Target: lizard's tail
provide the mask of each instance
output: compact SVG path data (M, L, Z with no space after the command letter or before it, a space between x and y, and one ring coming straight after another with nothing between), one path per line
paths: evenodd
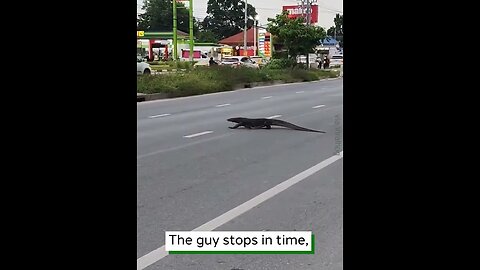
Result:
M272 119L272 125L282 126L288 128L296 130L305 131L323 133L327 133L323 131L314 130L298 126L288 122L282 120Z

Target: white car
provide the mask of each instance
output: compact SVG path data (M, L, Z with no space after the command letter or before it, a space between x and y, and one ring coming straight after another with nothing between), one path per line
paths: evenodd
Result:
M343 65L343 55L339 54L334 54L336 55L332 55L332 57L330 59L330 63L329 65L330 67L335 66Z
M253 68L259 68L259 65L249 57L247 56L231 56L223 58L221 64L224 65L230 65L234 67L243 66Z
M137 57L137 75L144 74L151 74L152 72L150 65L148 63L144 62L142 58L141 57Z

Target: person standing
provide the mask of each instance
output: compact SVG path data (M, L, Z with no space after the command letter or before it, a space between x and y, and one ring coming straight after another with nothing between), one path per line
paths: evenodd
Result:
M213 57L210 57L209 64L209 66L219 65L213 60Z
M324 60L324 69L328 69L329 67L330 60L329 59L327 55Z

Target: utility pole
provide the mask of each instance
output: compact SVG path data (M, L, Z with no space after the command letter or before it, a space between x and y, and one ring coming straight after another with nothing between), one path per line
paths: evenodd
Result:
M257 56L257 49L258 51L257 43L258 27L258 23L259 15L257 14L254 19L254 43L253 50L254 48L253 55L253 56Z
M177 61L178 56L177 43L177 15L176 0L171 1L173 2L173 43L174 47L173 52L174 61Z
M245 7L244 14L245 18L244 33L244 49L243 47L244 52L244 56L247 56L247 25L247 20L248 22L247 15L247 6L248 8L247 0L245 0Z
M193 66L193 57L194 51L193 53L194 48L193 31L193 0L189 0L189 45L190 45L189 59Z
M307 0L300 0L300 3L298 4L298 8L300 8L302 13L302 15L301 15L305 23L306 20L305 15L305 1Z
M302 17L304 18L305 22L306 25L309 26L311 25L312 15L312 3L316 3L318 1L316 0L301 0ZM310 63L309 58L310 52L307 52L306 58L307 70L310 66Z
M257 22L255 17L254 23L254 27L253 32L254 36L253 39L254 37L253 46L253 56L256 56L256 27L257 29L256 22Z
M306 9L306 25L310 25L311 23L311 0L307 0Z
M312 4L317 2L317 0L299 0L298 8L301 9L302 13L302 17L307 26L311 24L312 16L311 18L312 12Z

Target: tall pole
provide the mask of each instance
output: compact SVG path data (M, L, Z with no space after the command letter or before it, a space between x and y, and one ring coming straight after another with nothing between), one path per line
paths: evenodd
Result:
M256 56L257 45L256 42L256 35L257 31L256 27L257 29L256 22L257 24L257 20L255 17L254 26L254 47L253 56Z
M189 38L190 52L189 54L190 62L194 63L193 62L193 52L194 48L193 29L193 0L189 0Z
M174 61L176 61L178 57L177 40L177 14L176 1L178 0L174 0L172 1L173 3L173 48L174 46L173 53Z
M247 25L247 6L248 8L247 0L245 0L245 7L244 14L245 18L244 33L244 49L243 47L244 52L244 56L247 56Z
M309 26L310 26L311 22L311 0L307 0L307 18L306 25ZM311 68L310 67L310 60L309 62L310 51L307 51L306 59L307 69Z
M306 24L309 25L311 24L311 1L309 0L307 0L307 5L306 10L307 8L306 13L307 13L306 16L307 14Z
M304 0L301 0L300 8L301 8L302 15L301 15L305 23L306 20L305 15L305 7Z
M334 34L334 38L336 41L336 38L337 26L335 22Z

